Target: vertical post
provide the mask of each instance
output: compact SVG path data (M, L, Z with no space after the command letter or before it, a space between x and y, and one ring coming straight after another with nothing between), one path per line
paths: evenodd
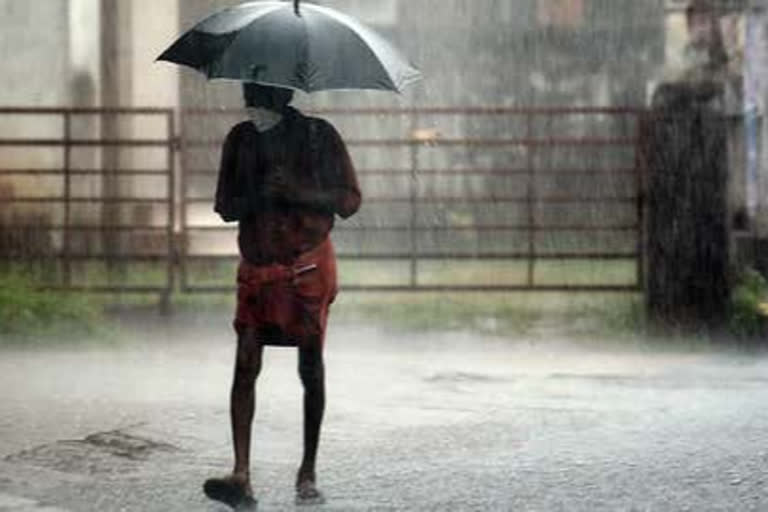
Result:
M167 229L166 233L167 237L167 277L166 288L161 299L161 311L166 314L170 311L170 298L175 286L175 266L176 252L174 235L175 231L175 145L174 141L175 131L175 116L174 110L170 109L166 111L167 135L167 184Z
M418 189L417 184L419 160L418 156L419 146L419 142L416 137L416 132L418 128L419 117L417 109L413 108L411 112L410 147L411 169L411 177L409 187L410 215L410 223L409 227L410 237L410 286L415 289L418 285L418 247L417 230L418 226L417 209L417 201Z
M636 248L637 252L636 285L639 291L645 289L645 255L646 237L645 204L646 190L645 192L646 181L644 178L645 167L642 156L642 150L641 146L645 129L643 114L642 112L635 112L635 121L634 168L636 188L636 195L637 241Z
M62 234L63 270L63 286L68 289L72 286L71 275L71 257L70 253L71 249L70 233L71 225L71 121L71 111L66 109L63 113L63 141L64 145L63 149L64 153L63 158L63 191L64 209L63 230Z
M756 228L756 238L762 240L768 237L768 232L766 232L766 223L764 217L766 213L766 201L768 201L768 190L765 178L766 169L761 167L757 173L755 186L758 197L755 216L756 220L755 224ZM768 128L766 125L765 116L759 117L759 132L758 153L761 159L768 149L768 146L764 145L765 136L763 135ZM768 267L764 271L768 274Z
M528 174L528 185L527 189L526 200L528 223L528 254L527 277L527 287L534 288L535 276L536 250L536 226L535 199L537 194L535 180L535 162L534 153L535 147L533 143L534 132L533 113L530 112L526 114L526 138L527 142L526 147L527 168Z
M721 112L714 111L707 102L713 98L722 98L722 88L709 92L696 84L673 82L660 85L655 92L653 116L643 143L644 158L648 161L648 240L647 249L648 265L646 299L649 316L660 324L692 328L706 327L721 328L727 318L730 283L728 278L729 246L730 239L727 210L727 182L728 172L726 118Z
M179 201L180 209L179 213L180 227L179 245L177 248L177 252L179 260L180 282L180 288L182 292L188 292L188 220L187 211L188 183L186 172L188 168L187 155L187 150L184 129L186 122L184 111L180 110L179 117L180 121L178 141L178 147L180 154L179 185L180 183Z
M121 152L120 146L112 143L123 138L119 113L114 110L122 104L124 98L129 98L131 90L131 45L128 37L133 34L131 17L132 3L115 0L99 0L100 8L100 61L101 107L105 109L101 119L101 139L111 142L101 147L103 175L103 202L101 203L102 249L106 261L109 282L112 282L122 248L122 238L115 233L113 227L120 224L124 216L122 209L116 199L125 193L120 184Z

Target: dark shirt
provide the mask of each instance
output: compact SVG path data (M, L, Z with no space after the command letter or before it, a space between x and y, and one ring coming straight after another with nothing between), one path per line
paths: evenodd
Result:
M233 127L223 145L214 209L226 222L239 221L238 243L241 254L249 263L260 265L275 263L290 264L300 254L312 249L325 240L334 225L334 214L346 218L354 214L360 207L361 195L355 171L345 145L338 133L329 122L319 119L305 116L290 107L279 124L264 132L258 132L249 120ZM277 175L281 175L283 186L277 190L269 185Z

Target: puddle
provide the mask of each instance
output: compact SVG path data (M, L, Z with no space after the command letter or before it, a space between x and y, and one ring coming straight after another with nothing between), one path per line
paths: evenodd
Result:
M426 382L435 383L470 383L474 382L481 383L507 382L511 380L500 377L486 374L466 372L456 371L458 372L443 372L434 374L424 379Z
M170 453L180 451L177 447L170 444L155 441L148 438L131 435L119 430L95 433L78 440L63 440L39 446L5 457L5 462L26 464L67 473L94 474L112 474L136 471L155 453Z

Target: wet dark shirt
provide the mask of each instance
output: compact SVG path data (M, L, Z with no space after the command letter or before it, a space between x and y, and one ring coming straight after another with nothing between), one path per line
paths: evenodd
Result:
M278 262L289 265L300 254L312 249L324 241L333 227L335 214L347 219L360 208L361 195L355 171L345 145L338 133L330 123L321 119L304 116L294 109L288 109L279 124L267 131L259 132L249 120L233 127L223 145L214 209L226 222L239 221L238 243L242 257L252 264L261 265ZM265 189L264 182L274 173L282 174L289 190L296 190L296 196L275 196Z

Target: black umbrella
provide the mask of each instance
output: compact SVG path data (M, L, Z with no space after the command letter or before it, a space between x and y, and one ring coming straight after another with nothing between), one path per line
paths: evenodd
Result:
M409 84L421 78L419 71L409 64L391 44L371 29L353 18L329 8L294 0L293 4L282 1L255 1L222 10L206 18L175 42L158 59L191 67L203 73L210 79L234 79L302 90L306 92L334 89L371 89L400 91Z

